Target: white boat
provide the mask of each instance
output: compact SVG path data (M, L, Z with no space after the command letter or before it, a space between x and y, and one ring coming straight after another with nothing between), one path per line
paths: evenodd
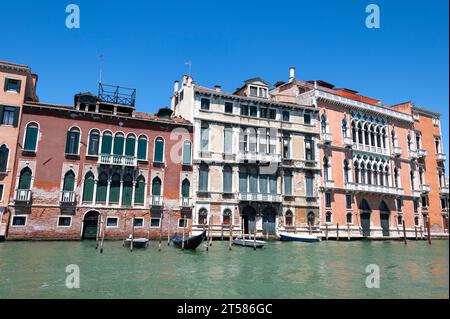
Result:
M131 243L131 240L133 243L133 247L136 248L146 248L148 245L148 239L146 238L128 238L123 241L123 246L126 247L130 247Z
M279 232L278 235L281 241L290 241L309 242L320 242L321 240L320 236L309 234L300 234L284 232Z
M240 235L233 240L233 244L245 247L256 248L262 248L266 243L265 241L259 240L254 240L252 237L254 236L249 236L249 238L242 238L242 236Z

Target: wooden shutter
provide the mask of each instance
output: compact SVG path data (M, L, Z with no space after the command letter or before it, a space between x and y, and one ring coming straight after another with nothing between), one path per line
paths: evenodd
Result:
M71 132L69 131L67 131L66 137L66 141L65 154L71 154L71 148L72 150L71 143Z
M135 186L135 204L144 204L145 192L145 179L142 177L139 177Z
M94 179L93 175L88 173L85 178L84 182L83 193L83 197L82 201L85 202L91 202L93 201L94 185Z
M13 127L18 127L18 124L20 112L20 108L18 107L14 107L14 112L13 123ZM3 117L0 111L0 121L1 121Z
M124 149L124 137L122 136L115 136L114 139L113 154L116 155L123 155Z
M164 144L163 140L159 139L157 139L155 144L155 148L154 161L157 162L162 162L163 160L163 152Z
M126 176L123 183L122 200L122 205L125 206L131 206L132 202L132 192L133 186L132 179L129 175L127 176Z
M139 160L146 160L147 156L147 139L141 138L139 138L138 143L138 152L137 156Z
M33 126L28 126L26 130L26 134L25 141L24 149L28 151L36 151L37 140L38 134L38 128Z
M65 174L64 181L63 190L66 191L74 191L75 185L75 176L73 172L69 172Z
M2 105L0 105L0 124L4 124L3 122L4 106Z
M110 135L103 135L102 139L101 154L111 154L112 146L112 136Z
M183 164L186 165L190 165L191 163L191 143L189 142L184 142L183 153Z
M159 196L161 195L161 180L158 178L154 178L152 184L152 195Z
M189 181L185 179L182 183L182 197L188 197L186 198L190 197L190 185Z
M125 150L125 155L130 156L135 156L135 147L136 141L134 137L127 137L126 141Z
M2 145L0 148L0 172L6 172L8 160L9 154L9 149L5 146L7 145Z
M19 189L23 189L26 190L30 189L31 185L31 170L26 168L24 169L23 169L20 175L19 184Z
M96 197L96 202L100 203L104 203L106 202L107 190L107 178L105 175L101 175L99 179L97 184Z
M114 174L110 185L109 202L112 203L119 203L120 195L120 175L116 174Z

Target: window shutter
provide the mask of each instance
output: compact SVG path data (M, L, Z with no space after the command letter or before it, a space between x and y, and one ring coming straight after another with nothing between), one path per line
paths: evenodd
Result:
M253 193L257 193L258 191L257 179L257 175L255 174L250 174L250 192Z
M132 181L128 180L126 182L125 180L123 184L122 199L122 205L125 206L131 206L132 200L132 191L133 185Z
M80 138L80 134L81 133L77 132L72 133L75 134L75 141L72 149L73 153L73 154L77 154L78 156L79 152L79 146Z
M120 176L118 175L114 175L112 179L112 181L110 185L110 191L109 202L112 203L119 203L120 191Z
M147 140L145 139L139 139L138 142L138 152L137 156L139 160L146 160L147 148Z
M226 169L225 169L223 173L223 189L225 193L231 193L232 189L232 174L230 170Z
M144 204L145 192L145 181L143 178L139 178L135 186L135 204Z
M74 191L75 181L75 177L73 173L69 173L65 175L63 189L65 191Z
M92 175L87 175L85 178L83 190L83 202L92 202L93 198L94 186L94 179Z
M2 105L0 105L0 124L4 124L3 122L4 106Z
M183 164L186 165L190 165L191 163L191 144L189 142L185 142L184 144L183 155Z
M270 193L272 194L276 194L277 192L277 177L275 176L270 176Z
M19 189L23 189L25 190L30 189L31 185L31 171L28 169L23 169L20 175L19 184Z
M106 202L107 188L107 181L106 177L99 179L97 185L96 198L96 202L102 203Z
M239 191L244 193L247 192L247 174L241 173L239 175Z
M111 154L112 144L112 136L110 135L103 135L102 140L101 154Z
M116 155L123 155L124 147L124 138L121 136L116 136L115 138L114 136L114 141L113 154Z
M6 172L8 160L9 153L9 149L5 146L7 145L2 145L4 146L0 147L0 172Z
M72 147L71 146L71 132L69 131L67 131L66 138L66 143L65 154L70 154L71 152Z
M17 92L20 93L21 89L21 80L18 80L18 85Z
M267 193L267 176L265 175L260 175L259 178L259 192L264 194Z
M10 79L6 78L5 77L4 84L4 91L6 92L8 88L8 80Z
M18 122L20 113L20 109L19 107L15 107L13 122L13 127L18 127ZM2 120L3 116L2 112L0 110L0 121Z
M156 162L162 162L163 160L163 148L164 144L163 141L159 140L157 140L155 145L155 149L154 160Z
M125 151L125 155L130 156L135 156L135 138L127 138L126 141Z
M190 197L190 183L187 181L183 181L182 186L182 197L186 197L186 198Z
M36 127L27 127L26 132L24 149L28 151L36 151L37 140L38 132L38 128Z
M157 178L155 178L152 183L152 195L159 196L161 195L161 181Z

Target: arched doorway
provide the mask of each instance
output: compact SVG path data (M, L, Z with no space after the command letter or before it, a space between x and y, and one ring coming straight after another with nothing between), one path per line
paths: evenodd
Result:
M309 226L313 227L315 224L315 213L311 211L309 213L308 211L307 218L307 222L308 226Z
M365 199L362 199L359 207L360 213L360 218L362 231L362 235L365 237L369 237L370 236L371 216L371 209L368 203Z
M255 228L255 222L256 210L251 206L247 206L243 209L242 213L242 217L244 222L244 233L247 234L252 233L253 235Z
M276 235L276 212L274 208L269 206L263 210L262 222L263 232L265 234L273 235Z
M390 225L390 211L387 205L384 200L382 201L381 201L379 209L380 213L380 220L382 231L383 236L387 237L390 236L390 231L389 233Z
M90 211L85 214L83 221L83 228L82 239L96 239L97 234L97 230L99 214L97 211Z

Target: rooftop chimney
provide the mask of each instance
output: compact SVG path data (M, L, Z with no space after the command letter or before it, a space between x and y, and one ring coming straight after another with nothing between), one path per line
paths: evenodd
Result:
M295 78L295 67L290 66L292 67L289 68L289 82L292 82Z
M221 86L219 85L215 85L215 87L214 87L216 92L221 92Z
M176 80L174 82L174 94L176 94L178 92L179 88L179 82L180 81Z

